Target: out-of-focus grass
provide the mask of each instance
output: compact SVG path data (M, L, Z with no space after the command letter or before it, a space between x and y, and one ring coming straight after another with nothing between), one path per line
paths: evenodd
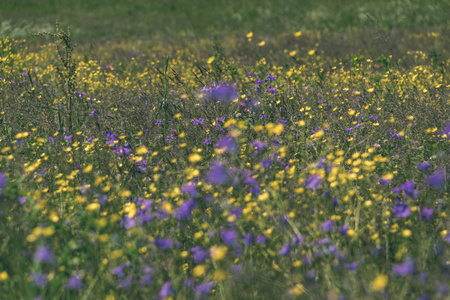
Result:
M311 29L337 32L367 26L366 12L372 15L384 29L418 29L449 25L450 1L390 1L371 0L358 2L352 1L302 1L288 0L281 3L267 0L231 1L182 0L172 1L157 1L137 0L133 1L117 0L73 1L59 0L16 0L12 1L0 1L0 35L7 35L15 37L25 37L30 32L51 28L58 17L63 25L69 25L80 39L113 38L151 38L155 36L209 36L215 34L227 34L248 31L263 34L276 34L280 32Z
M449 1L364 1L358 6L348 1L285 1L282 5L264 0L218 4L205 1L184 1L156 3L152 1L27 1L0 2L0 299L387 299L449 299L449 160L450 125L449 78ZM28 32L55 31L53 24L58 17L63 28L69 25L78 44L74 49L62 31L52 35L62 48L41 37L32 39Z

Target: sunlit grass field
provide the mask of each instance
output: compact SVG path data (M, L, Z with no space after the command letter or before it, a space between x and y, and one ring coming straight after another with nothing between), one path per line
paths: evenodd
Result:
M23 11L18 3L2 1L0 15L12 18L0 26L0 115L0 299L446 299L450 298L450 227L449 212L450 169L449 26L442 14L449 2L412 2L406 7L399 1L382 7L379 0L366 2L367 10L346 2L318 19L310 11L322 11L313 2L282 7L262 1L260 6L231 2L204 13L210 2L188 8L188 1L166 6L144 1L113 1L106 9L103 1L94 1L89 12L85 2L43 1L22 1ZM98 27L92 28L73 16L46 26L43 17L65 17L70 10L91 20L98 9ZM149 6L153 7L154 21L136 25ZM295 7L304 18L296 19ZM22 11L25 22L17 17Z

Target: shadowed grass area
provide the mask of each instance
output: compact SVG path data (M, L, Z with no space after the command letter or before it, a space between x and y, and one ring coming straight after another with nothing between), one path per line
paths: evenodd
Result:
M16 37L26 37L28 32L51 28L58 17L63 25L69 25L74 33L81 39L112 38L150 38L156 36L183 36L240 33L250 31L262 34L274 34L287 31L306 30L326 30L337 32L368 25L365 13L369 14L377 20L383 29L417 29L428 27L448 26L449 22L447 13L450 9L449 1L387 1L373 0L361 2L347 1L303 1L287 0L282 3L266 0L234 1L207 1L203 0L189 1L182 0L174 1L154 1L138 0L134 1L112 0L79 1L51 0L35 1L31 0L20 0L16 1L1 1L0 6L0 34Z

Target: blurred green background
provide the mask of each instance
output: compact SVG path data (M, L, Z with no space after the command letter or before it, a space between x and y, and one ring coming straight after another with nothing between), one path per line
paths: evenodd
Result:
M149 0L1 0L0 5L0 36L10 36L18 38L29 37L30 32L45 31L53 31L55 20L59 19L63 26L70 26L72 32L79 40L126 38L135 38L144 39L165 36L194 36L199 37L217 34L227 34L253 32L266 35L303 30L314 30L339 32L368 27L366 12L375 18L383 30L421 30L439 27L448 27L450 23L450 0L366 0L362 1L316 0L286 0L282 1L264 0L230 0L226 1L194 0L159 1Z

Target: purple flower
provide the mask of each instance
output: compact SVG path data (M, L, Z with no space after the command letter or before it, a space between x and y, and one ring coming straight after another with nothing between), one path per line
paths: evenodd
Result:
M89 116L97 115L96 109L95 109L91 112L90 112Z
M24 77L28 77L28 72L23 72L22 75Z
M340 233L344 236L347 236L347 234L349 227L346 223L345 225L339 227L338 229Z
M410 181L408 182L407 182L400 187L404 190L405 194L410 195L411 195L414 189L414 182Z
M272 160L270 158L266 158L264 159L263 159L260 165L261 165L261 168L265 168L263 169L269 168L272 163Z
M252 233L248 233L243 239L244 246L245 244L248 248L251 244L253 239L253 237Z
M3 188L6 186L7 180L7 178L5 174L0 172L0 191L4 189Z
M233 85L227 84L223 83L225 84L220 84L216 86L210 90L210 95L211 97L216 99L223 103L228 103L236 99L239 95L237 90L235 86Z
M123 277L125 275L123 270L123 266L122 264L120 265L115 268L111 270L110 271L111 274L114 275L121 277Z
M72 141L72 136L74 135L69 135L71 136L65 136L64 138L67 142L71 143Z
M260 244L261 245L263 245L265 242L267 238L265 235L261 235L263 236L259 236L256 238L256 242Z
M187 194L194 198L197 196L196 184L192 182L190 182L188 183L183 185L182 187L182 191Z
M319 174L315 174L305 180L306 188L309 189L316 189L320 187L321 179L320 175Z
M222 137L216 145L217 148L221 149L225 148L225 151L229 153L235 154L239 151L239 147L234 138L230 136L224 136L226 137Z
M393 276L394 275L403 277L412 274L414 271L414 263L412 259L411 258L407 258L404 263L400 264L395 264L392 269Z
M50 140L53 145L55 141L55 139L53 137L49 137L49 141Z
M415 199L417 199L419 192L419 191L414 189L415 184L414 183L413 181L409 181L399 187L398 187L391 189L391 193L392 192L398 195L399 195L402 190L404 193L404 197L405 199L409 197L410 196Z
M255 153L255 154L259 154L267 144L267 143L256 140L256 141L251 142L250 145L251 146L256 148Z
M418 169L422 171L424 171L428 170L431 165L429 161L426 161L418 165Z
M274 81L276 78L276 77L269 75L266 76L266 77L269 81L270 82Z
M203 124L205 120L201 118L197 119L194 119L193 121L193 125L199 125Z
M276 88L272 87L268 87L270 88L265 90L273 94L274 96L276 93Z
M211 138L206 138L202 143L207 145L211 144Z
M222 229L221 231L221 235L225 245L230 246L236 246L238 236L237 232L233 229L227 230L229 229Z
M135 227L136 225L136 220L132 218L130 218L127 216L126 215L122 221L121 220L121 224L126 230L127 228L127 230Z
M159 297L163 299L167 297L168 295L172 293L171 288L171 281L167 281L162 287L160 293L159 292Z
M326 245L332 241L330 238L325 238L318 241L319 246L320 245ZM326 223L325 221L324 225Z
M163 120L159 119L161 120L157 120L155 124L159 126L163 125Z
M95 136L91 136L91 137L84 141L84 143L92 143L92 141Z
M226 183L230 179L224 166L223 163L217 162L216 163L212 163L211 166L210 172L208 175L207 181L211 184L218 185L222 185Z
M356 270L358 263L356 262L351 262L353 263L348 263L345 265L345 269L346 268L352 271L356 271Z
M442 130L443 135L446 135L446 138L449 139L450 139L450 122L447 124L446 124Z
M31 279L34 285L38 287L44 287L46 284L47 286L48 281L47 277L43 274L39 272L40 273L31 273Z
M212 288L214 287L215 283L214 281L209 281L211 282L207 282L200 284L196 287L194 289L195 292L201 294L209 294Z
M157 237L154 242L157 248L162 249L169 249L176 245L176 243L170 239L169 238L165 238Z
M279 252L279 253L281 256L285 256L288 255L291 251L292 250L289 242L286 242L283 247Z
M303 244L305 240L305 237L301 235L295 235L293 239L293 243L296 244Z
M191 216L191 212L195 209L196 205L194 200L187 200L189 201L184 201L175 212L174 215L177 219L181 220L182 219L189 219Z
M128 156L131 150L130 148L119 146L115 146L112 152L115 153L120 156ZM114 144L112 139L110 142L113 144Z
M334 221L330 220L328 220L324 222L321 227L325 232L329 232L333 229L334 225Z
M50 248L46 246L40 246L37 250L34 256L34 260L37 262L39 262L52 263L54 259L52 252Z
M410 213L411 213L411 209L409 208L407 203L401 203L398 201L397 200L395 206L392 210L392 213L397 214L394 216L398 219L403 218L408 218Z
M152 269L148 267L145 267L144 270L144 275L141 277L139 282L140 286L146 286L151 284L152 282Z
M434 208L430 208L424 207L421 213L421 217L425 220L430 220L432 217L434 210Z
M446 173L444 169L439 169L429 176L427 180L428 185L436 189L442 189L445 187L445 183L446 179L445 176L446 176L445 172Z
M83 288L83 283L79 275L77 275L73 274L68 280L66 283L66 288L72 290L79 290Z
M232 266L231 269L234 273L240 273L242 270L242 264L236 264Z
M202 263L207 259L210 257L209 251L200 246L197 246L189 250L192 252L193 252L192 259L193 259L195 263Z
M117 283L118 287L126 289L130 287L132 284L133 280L133 276L131 275L130 275L126 277L117 281Z

